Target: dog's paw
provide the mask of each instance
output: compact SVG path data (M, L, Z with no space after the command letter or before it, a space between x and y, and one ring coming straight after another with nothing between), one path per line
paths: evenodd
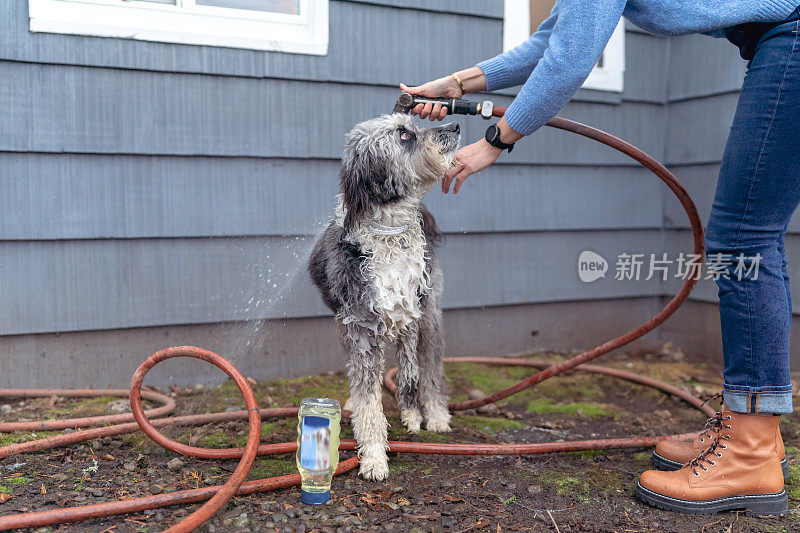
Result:
M360 458L360 468L359 472L362 477L371 481L381 481L386 479L389 474L388 459L385 454L379 455L365 455Z
M433 432L442 433L450 432L451 430L450 424L451 416L447 410L442 410L438 409L428 413L426 424L426 429Z
M407 429L409 433L416 434L420 431L423 418L418 409L401 409L401 420L403 424Z

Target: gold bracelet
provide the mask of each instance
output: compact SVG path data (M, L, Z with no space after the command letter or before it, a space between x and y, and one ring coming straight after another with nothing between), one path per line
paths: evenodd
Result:
M465 91L463 83L458 74L454 72L454 73L450 74L450 75L457 83L462 93L462 94L466 92Z

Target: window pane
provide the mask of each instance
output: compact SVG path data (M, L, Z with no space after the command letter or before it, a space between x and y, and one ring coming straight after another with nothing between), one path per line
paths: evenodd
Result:
M239 9L281 13L290 14L299 14L299 0L196 0L196 4L200 5Z
M169 4L174 5L176 4L176 0L138 0L141 1L155 3Z

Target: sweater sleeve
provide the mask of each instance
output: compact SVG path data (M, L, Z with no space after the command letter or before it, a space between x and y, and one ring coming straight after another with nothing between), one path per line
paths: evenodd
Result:
M599 60L622 15L627 0L560 0L557 5L558 11L548 44L529 77L505 114L506 122L518 133L528 135L542 126L558 113L581 86Z
M488 92L522 84L526 81L547 48L550 36L557 19L558 0L551 11L550 16L541 23L535 33L526 41L514 48L476 65L483 71L486 79Z

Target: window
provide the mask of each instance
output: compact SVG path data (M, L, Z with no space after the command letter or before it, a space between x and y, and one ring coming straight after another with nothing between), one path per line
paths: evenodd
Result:
M42 32L122 38L152 41L325 55L328 47L328 0L29 0L30 28L31 32Z
M505 0L504 33L503 38L504 50L511 49L529 38L543 20L548 17L554 4L554 0ZM590 75L584 83L582 88L618 92L622 92L624 79L625 37L624 23L621 19L600 59Z

